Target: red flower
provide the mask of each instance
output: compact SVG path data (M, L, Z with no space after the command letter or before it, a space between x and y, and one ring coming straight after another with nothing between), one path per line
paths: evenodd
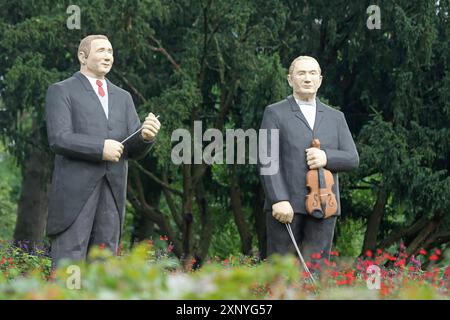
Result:
M14 263L12 259L13 258L8 258L8 262L10 266L11 265Z
M229 260L227 257L223 262L226 264L230 263L229 262Z
M440 249L436 249L435 252L436 255L441 255L441 250Z
M168 246L168 253L172 252L173 248L173 246L174 245L170 244Z
M320 264L321 263L315 263L313 267L313 269L323 270L322 269L322 268Z
M383 253L382 249L377 249L377 255L381 255Z
M338 277L339 273L338 271L332 271L331 270L330 275L334 278Z
M316 260L321 259L321 254L319 253L312 253L311 256L312 259L318 259Z
M432 254L429 258L430 261L434 261L438 260L438 256L436 254Z
M3 256L1 262L0 260L0 265L3 265L6 261L6 260Z
M370 258L371 256L372 258L372 251L371 250L367 250L365 253L366 256Z
M450 277L450 266L449 266L445 269L445 273L444 273L446 277Z
M336 251L331 251L330 254L332 256L339 256L339 253Z
M381 282L380 294L382 297L386 296L390 293L390 289L389 286L388 286L383 282Z
M397 261L394 265L395 266L399 266L403 267L405 264L405 259L401 259Z
M106 244L105 243L101 243L99 246L99 249L102 250L106 247Z
M427 251L426 253L426 249L425 251L423 248L419 250L419 254L422 255L426 255Z

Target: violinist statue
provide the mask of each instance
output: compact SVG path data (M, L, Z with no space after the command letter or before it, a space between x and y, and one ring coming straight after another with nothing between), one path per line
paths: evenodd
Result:
M295 253L295 247L284 224L289 223L298 246L306 259L317 258L329 259L336 221L340 213L340 206L338 172L354 169L359 166L359 156L343 113L324 104L315 96L322 82L321 69L316 59L308 56L299 56L291 63L287 80L294 93L285 99L266 107L260 129L268 129L268 145L279 144L279 170L275 174L267 175L260 174L266 197L264 207L267 217L267 255L275 254ZM308 171L322 168L330 171L335 184L331 187L338 207L332 216L320 216L308 214L305 202L307 195L306 177ZM279 141L271 141L270 129L279 129ZM320 140L320 149L311 146L313 139Z

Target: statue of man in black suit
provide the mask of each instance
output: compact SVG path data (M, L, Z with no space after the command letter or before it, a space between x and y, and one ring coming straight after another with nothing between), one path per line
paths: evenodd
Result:
M279 152L278 166L279 170L272 174L260 174L266 197L264 208L267 214L267 245L268 255L275 253L284 254L290 252L295 253L294 246L284 224L289 222L299 247L306 259L317 258L329 258L334 232L336 217L340 215L340 206L338 172L350 170L359 167L359 156L343 113L324 104L315 96L322 82L321 69L316 59L308 56L301 56L292 61L287 79L294 93L283 100L266 107L260 129L268 129L268 145L277 144ZM305 202L307 192L306 183L306 174L309 169L324 168L330 170L334 179L333 191L336 196L338 208L334 216L324 219L318 219L306 213ZM271 141L270 129L277 129L279 134L279 141ZM321 149L311 147L311 143L314 138L320 139Z
M46 121L49 145L55 156L54 168L49 203L47 234L51 240L51 255L55 267L61 259L84 260L90 248L94 245L102 245L116 254L124 220L128 164L126 159L143 157L150 149L160 128L160 123L153 114L149 113L142 125L138 116L130 93L118 87L104 77L111 70L114 60L112 45L105 35L89 35L80 42L78 53L81 69L68 79L51 85L48 89L46 97ZM122 145L120 142L140 128L143 129Z

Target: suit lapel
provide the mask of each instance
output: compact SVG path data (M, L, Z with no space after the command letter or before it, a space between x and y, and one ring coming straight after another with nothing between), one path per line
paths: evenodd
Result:
M107 84L108 96L108 122L112 122L111 121L116 115L116 108L114 108L114 104L115 98L114 100L115 89L112 84L107 78L106 80Z
M313 137L315 132L316 133L323 118L323 113L325 108L318 98L316 98L316 115L314 123L314 128L311 128L303 113L301 112L300 108L292 95L291 95L287 97L287 99L291 107L291 110L297 118L301 120L306 127L313 132Z
M101 103L91 84L87 78L80 72L77 72L73 75L80 80L87 92L87 94L97 106L97 110L102 114L103 118L107 121L109 119L107 119ZM108 104L110 105L111 102L109 90L111 86L108 86Z
M303 114L300 109L300 108L292 95L288 95L287 99L291 107L291 110L297 118L301 120L308 129L312 130Z
M325 108L318 98L316 98L316 116L314 126L313 134L315 137L315 133L317 133L319 127L322 120L324 116L324 112Z

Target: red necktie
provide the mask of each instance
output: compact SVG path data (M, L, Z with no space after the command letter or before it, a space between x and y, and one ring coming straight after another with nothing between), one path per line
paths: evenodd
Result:
M97 79L96 83L98 86L98 94L102 97L104 97L105 93L102 87L103 84L102 81L98 80Z

